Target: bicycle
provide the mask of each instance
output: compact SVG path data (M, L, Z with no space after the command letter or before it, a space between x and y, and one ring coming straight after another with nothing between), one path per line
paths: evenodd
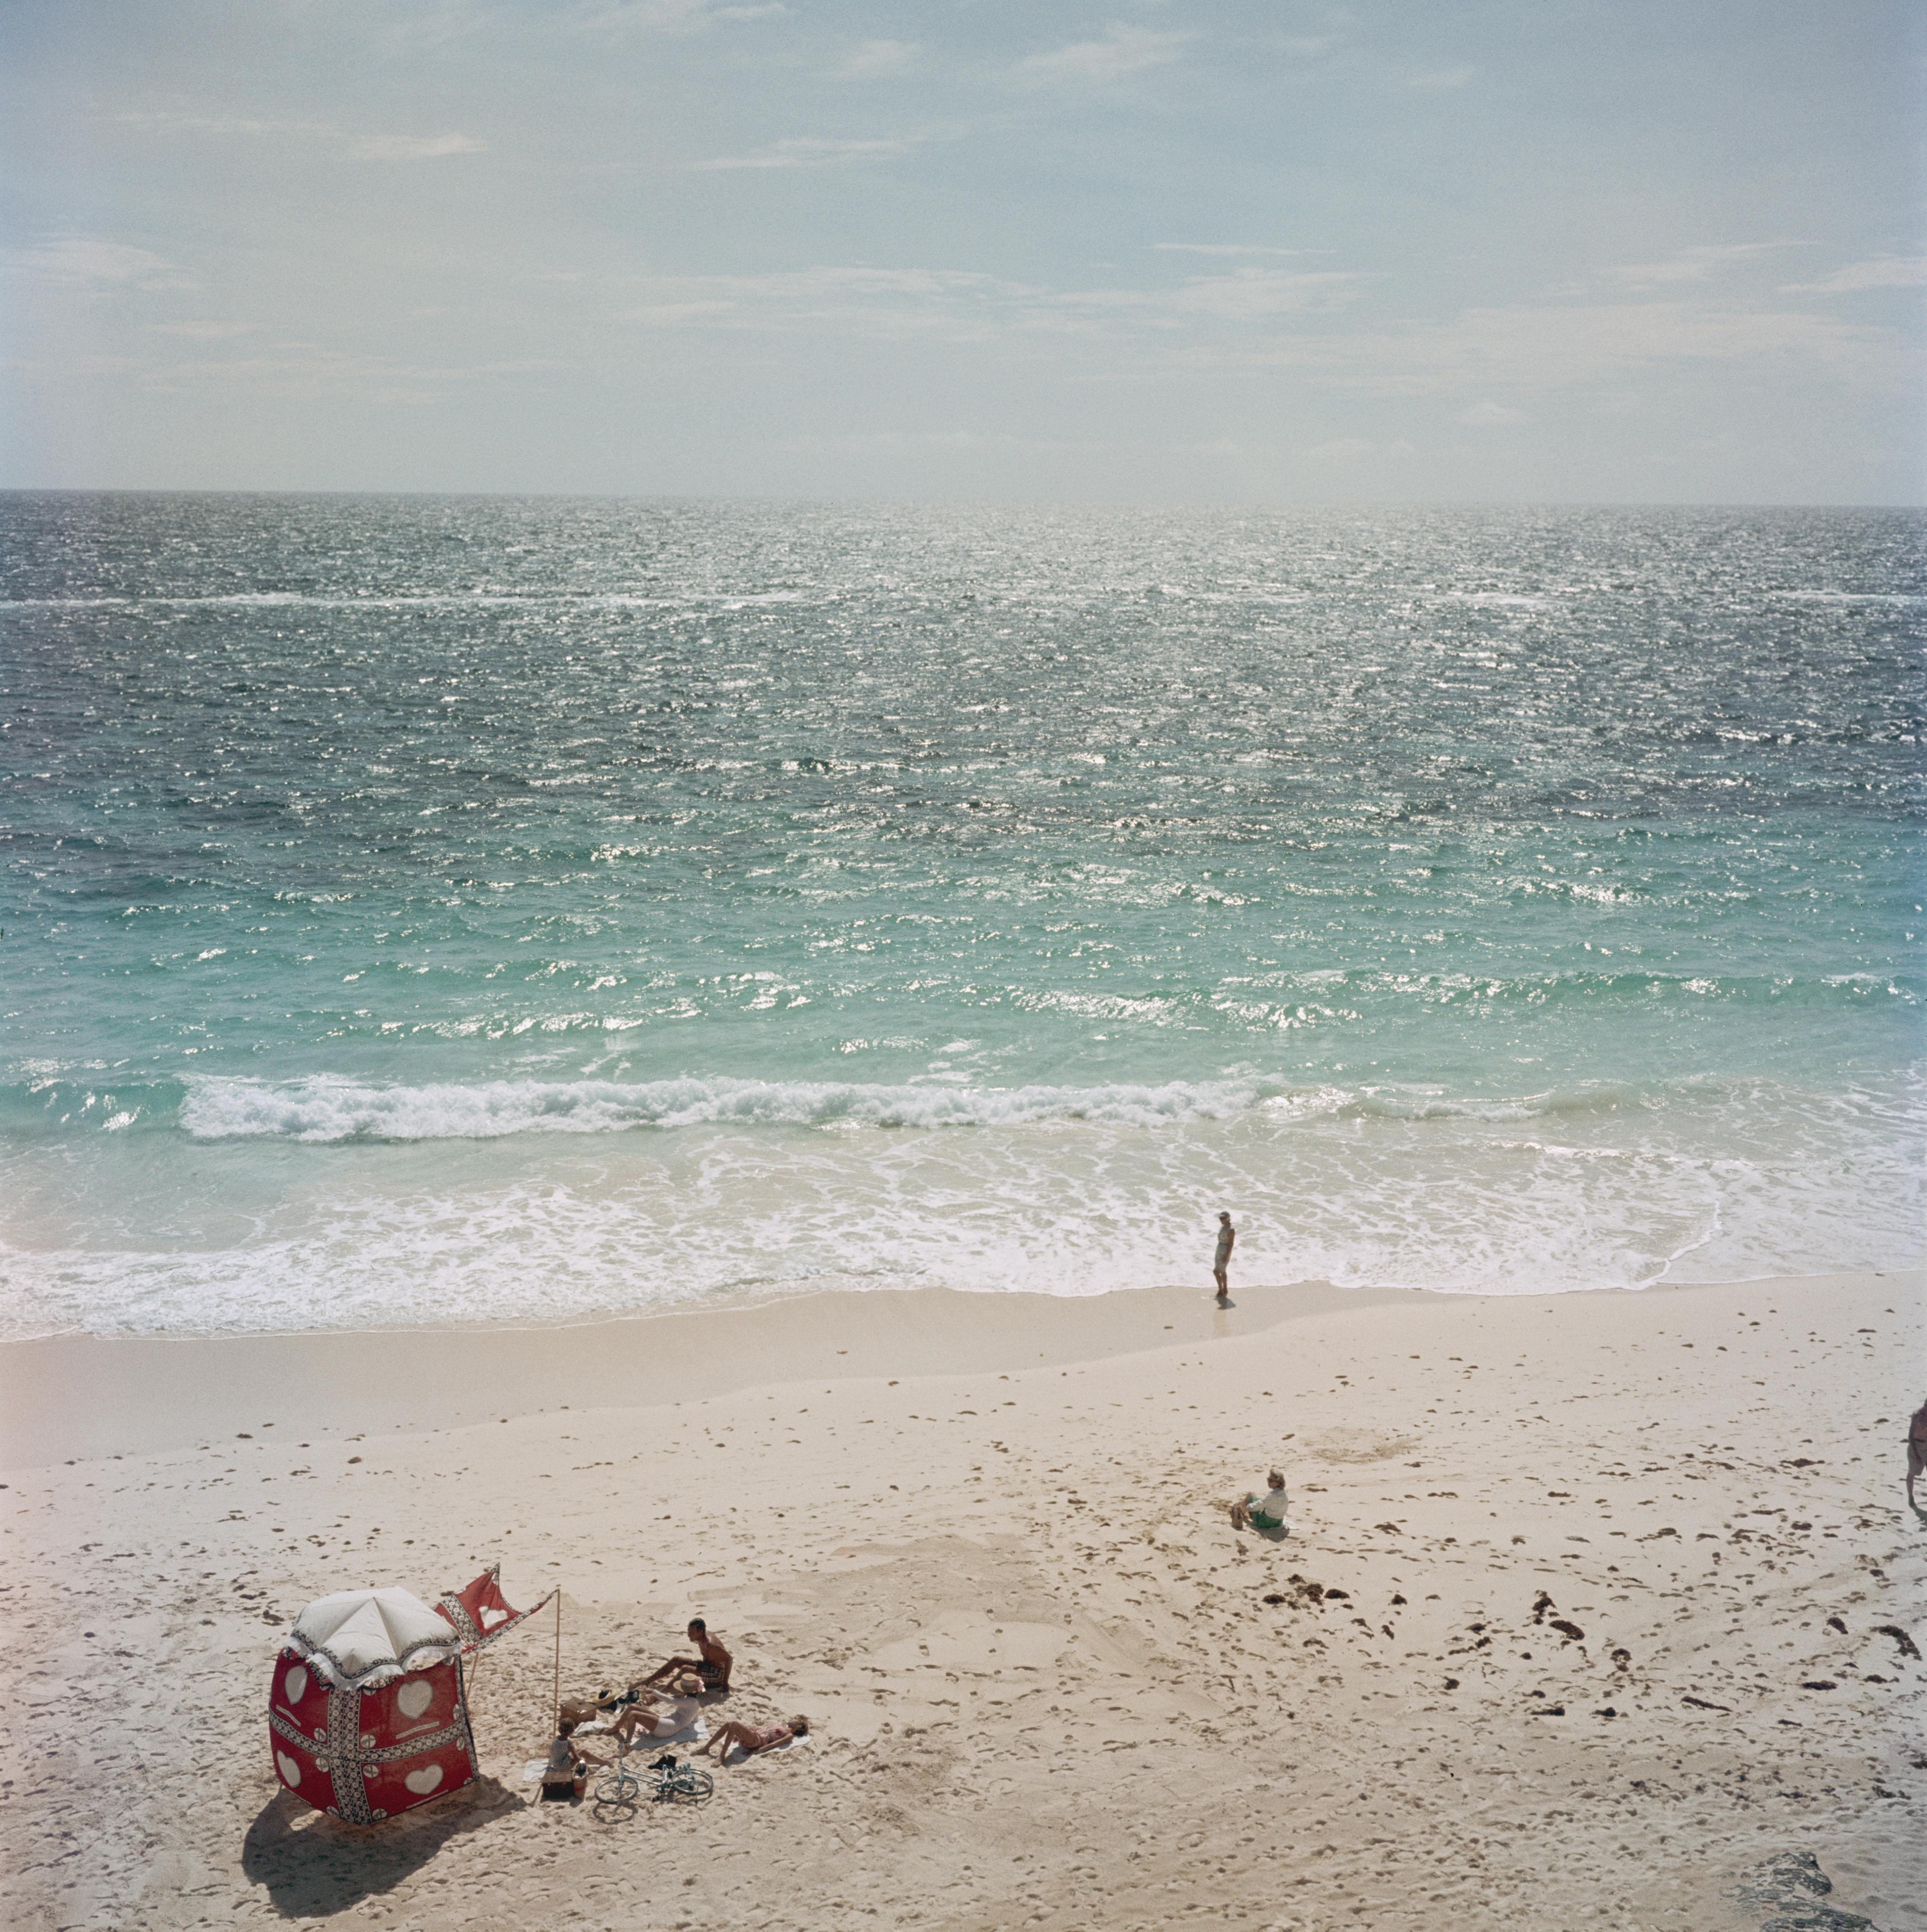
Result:
M679 1761L669 1752L639 1773L628 1768L626 1750L614 1770L596 1784L593 1801L599 1805L633 1804L649 1784L652 1802L704 1803L713 1794L713 1781L709 1773L696 1769L687 1760Z

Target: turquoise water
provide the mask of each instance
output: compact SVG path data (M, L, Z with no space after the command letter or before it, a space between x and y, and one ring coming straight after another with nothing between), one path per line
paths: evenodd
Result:
M238 1330L563 1317L827 1286L935 1283L1072 1292L1208 1276L1216 1210L1238 1215L1242 1276L1528 1292L1900 1263L1920 1249L1923 524L1907 512L954 511L608 501L19 495L0 497L5 766L3 1332Z

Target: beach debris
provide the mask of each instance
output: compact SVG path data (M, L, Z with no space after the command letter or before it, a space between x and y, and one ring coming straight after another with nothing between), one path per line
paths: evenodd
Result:
M1730 1714L1730 1707L1726 1706L1690 1695L1683 1695L1681 1702L1688 1706L1702 1709Z
M1811 1853L1787 1850L1775 1855L1757 1866L1726 1895L1739 1904L1769 1911L1759 1932L1876 1932L1872 1920L1819 1902L1832 1891L1832 1886Z
M1556 1607L1550 1594L1541 1590L1536 1597L1532 1606L1532 1622L1535 1624L1543 1624L1547 1611ZM1474 1625L1475 1629L1482 1628L1483 1625Z
M1847 1627L1841 1618L1836 1616L1829 1617L1826 1620L1827 1627L1835 1630L1843 1634L1847 1634Z
M1610 1654L1616 1669L1622 1672L1629 1671L1631 1660L1629 1652L1622 1647L1613 1649Z
M1576 1642L1583 1641L1584 1633L1582 1628L1568 1618L1553 1618L1547 1626L1568 1640Z
M1565 1707L1562 1704L1535 1706L1528 1710L1527 1714L1550 1717L1562 1717L1565 1714Z
M1909 1634L1896 1624L1876 1627L1875 1634L1891 1636L1897 1642L1902 1656L1917 1660L1921 1658L1921 1652Z
M1838 1688L1836 1682L1831 1680L1802 1680L1801 1688L1817 1691L1830 1691Z
M1444 1688L1448 1691L1455 1690L1460 1687L1460 1680L1454 1677L1448 1677L1444 1681Z

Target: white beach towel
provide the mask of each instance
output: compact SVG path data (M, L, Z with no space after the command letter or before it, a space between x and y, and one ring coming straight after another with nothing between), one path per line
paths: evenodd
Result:
M641 1739L632 1746L626 1760L632 1772L645 1769L653 1761L652 1754L658 1750L699 1744L707 1741L709 1733L705 1721L699 1716L691 1724L670 1736ZM546 1759L527 1760L522 1768L521 1781L525 1784L539 1782L547 1768ZM584 1738L606 1733L607 1726L581 1726L575 1735ZM590 1766L590 1783L608 1774L614 1766ZM682 1754L689 1755L686 1748Z
M704 1718L700 1712L685 1724L671 1731L638 1733L631 1748L632 1755L653 1744L668 1745L682 1742L703 1742L710 1734ZM575 1735L584 1739L611 1735L613 1726L599 1722L579 1726Z

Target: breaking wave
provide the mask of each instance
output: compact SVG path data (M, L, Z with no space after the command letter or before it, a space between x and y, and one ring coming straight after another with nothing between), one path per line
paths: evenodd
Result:
M588 1134L719 1124L770 1126L922 1128L1007 1126L1064 1120L1145 1126L1226 1118L1250 1109L1280 1090L1257 1081L1073 1088L1031 1086L1002 1090L932 1084L890 1085L687 1077L632 1084L590 1081L379 1087L321 1076L282 1084L216 1077L194 1082L180 1108L180 1124L197 1140L270 1137L312 1142L495 1138L526 1132Z
M893 1084L685 1076L632 1084L600 1081L377 1085L323 1074L284 1083L212 1076L190 1081L178 1112L179 1126L197 1142L267 1138L312 1143L491 1140L527 1133L590 1135L713 1125L821 1129L1001 1129L1064 1122L1153 1130L1262 1112L1276 1120L1343 1119L1502 1123L1640 1111L1664 1104L1664 1094L1612 1082L1523 1095L1455 1095L1436 1087L1406 1084L1298 1087L1257 1077L1081 1087L1032 1084L1005 1089L940 1083ZM103 1119L103 1126L124 1124L118 1114Z

